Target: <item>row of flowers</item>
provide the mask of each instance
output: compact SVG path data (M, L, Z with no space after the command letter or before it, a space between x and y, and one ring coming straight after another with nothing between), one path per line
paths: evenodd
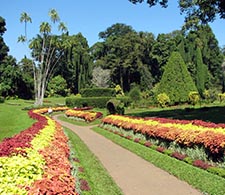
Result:
M117 130L111 125L101 124L100 127L121 137L135 142L150 148L164 154L182 161L194 166L205 170L211 173L219 176L225 178L225 169L223 168L218 167L214 166L210 163L208 163L202 160L198 159L193 159L187 155L179 152L168 149L164 147L155 145L149 141L130 135L126 135L126 132L122 130L121 132L121 129Z
M16 194L20 195L31 194L39 195L44 194L55 194L74 195L78 194L75 190L76 180L71 174L71 165L68 159L70 154L69 147L67 143L68 139L65 135L61 126L49 117L42 115L48 109L41 109L39 110L29 111L29 115L33 118L38 120L31 127L10 138L4 139L0 144L0 194L14 195Z
M117 115L109 115L102 120L103 123L111 124L121 128L134 131L134 133L140 133L146 136L151 137L157 138L165 140L169 142L175 142L179 144L191 147L196 145L199 146L204 146L212 154L224 154L225 146L225 128L219 125L214 127L209 126L205 125L204 121L202 125L197 124L192 121L182 121L176 120L176 122L170 120L157 118L137 118L125 116Z
M88 122L91 122L98 118L100 118L104 115L100 112L89 111L75 110L70 109L66 111L65 114L68 117L79 118L84 120Z

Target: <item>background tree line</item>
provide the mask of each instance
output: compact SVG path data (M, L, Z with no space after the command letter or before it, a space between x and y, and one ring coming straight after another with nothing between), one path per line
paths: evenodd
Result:
M203 97L205 90L224 92L223 74L222 65L224 58L224 48L219 48L218 42L209 25L205 24L200 24L189 30L177 30L167 34L159 34L156 38L152 32L137 32L132 27L125 24L118 23L108 27L105 31L98 33L101 40L90 47L85 37L80 33L71 36L68 32L57 36L56 42L54 42L54 52L51 57L57 60L57 64L48 84L46 96L75 94L79 93L82 88L89 87L113 87L117 85L121 86L124 92L129 92L133 86L138 86L140 90L149 94L154 93L162 78L167 63L172 53L176 52L181 56L185 67L190 75L200 95ZM29 99L34 98L33 65L33 61L25 56L20 62L16 62L16 59L8 54L9 49L6 45L3 39L3 35L6 30L6 26L4 18L0 17L0 96L8 97L11 96ZM33 57L41 48L34 45L31 49ZM42 41L44 37L38 36L34 40L34 44ZM176 78L180 69L176 69L177 72L172 73L168 76ZM57 44L57 40L62 42L67 46L62 47L62 44Z

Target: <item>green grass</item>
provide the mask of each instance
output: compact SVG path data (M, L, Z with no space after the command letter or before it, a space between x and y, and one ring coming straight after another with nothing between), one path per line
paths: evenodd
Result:
M185 108L184 106L175 107L171 108L164 108L166 109L159 108L139 109L130 109L132 110L127 109L126 111L126 115L144 117L156 117L169 118L187 120L192 120L196 119L206 121L217 123L225 123L225 106L220 104L221 105L207 105L200 107L192 107L194 108L189 107Z
M27 103L23 100L9 100L2 104L0 104L0 143L4 138L9 137L10 137L20 132L21 131L26 129L32 125L35 121L32 119L28 117L28 115L27 111L23 111L22 109L28 105L30 105L30 103Z
M64 129L70 140L72 145L72 150L75 151L76 155L80 161L85 171L86 177L86 179L91 189L90 194L99 195L121 195L123 194L119 187L117 186L111 177L112 176L109 176L107 172L103 166L99 161L87 147L77 135L70 130L66 128L64 128Z
M206 194L215 195L225 195L225 180L221 177L214 175L203 170L192 166L186 163L170 157L164 154L158 152L146 147L129 140L122 138L119 136L102 129L98 127L94 127L93 130L111 140L117 144L127 149L136 154L142 158L150 162L156 166L166 171L180 179L185 181L194 187Z

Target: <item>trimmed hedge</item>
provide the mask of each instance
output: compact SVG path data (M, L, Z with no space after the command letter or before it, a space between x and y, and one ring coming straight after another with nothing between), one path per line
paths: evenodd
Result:
M116 99L121 101L124 105L124 107L127 107L131 105L132 101L130 97L126 96L122 96L120 97L116 97Z
M106 103L113 97L87 97L85 98L66 98L65 103L66 101L66 106L71 107L85 107L90 106L100 108L104 108L106 107Z
M80 97L70 97L65 99L66 106L71 107L79 107L77 108L85 107L89 107L106 108L107 102L113 98L113 97ZM116 98L116 99L121 101L124 105L126 107L130 105L130 101L131 102L129 97L119 97L121 98Z
M116 92L114 88L83 88L85 89L81 89L80 92L81 96L84 97L114 97L116 96Z

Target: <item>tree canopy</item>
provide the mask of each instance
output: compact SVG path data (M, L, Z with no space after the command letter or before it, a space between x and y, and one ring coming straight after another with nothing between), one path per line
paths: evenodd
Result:
M191 20L198 19L203 23L211 22L215 19L218 14L220 18L224 19L225 17L225 1L221 0L197 0L199 1L193 0L178 0L181 13L185 13L186 17L186 21ZM168 5L169 0L147 0L146 3L151 7L156 5L159 4L163 7L166 8ZM134 4L138 3L142 3L146 1L144 0L128 0Z

